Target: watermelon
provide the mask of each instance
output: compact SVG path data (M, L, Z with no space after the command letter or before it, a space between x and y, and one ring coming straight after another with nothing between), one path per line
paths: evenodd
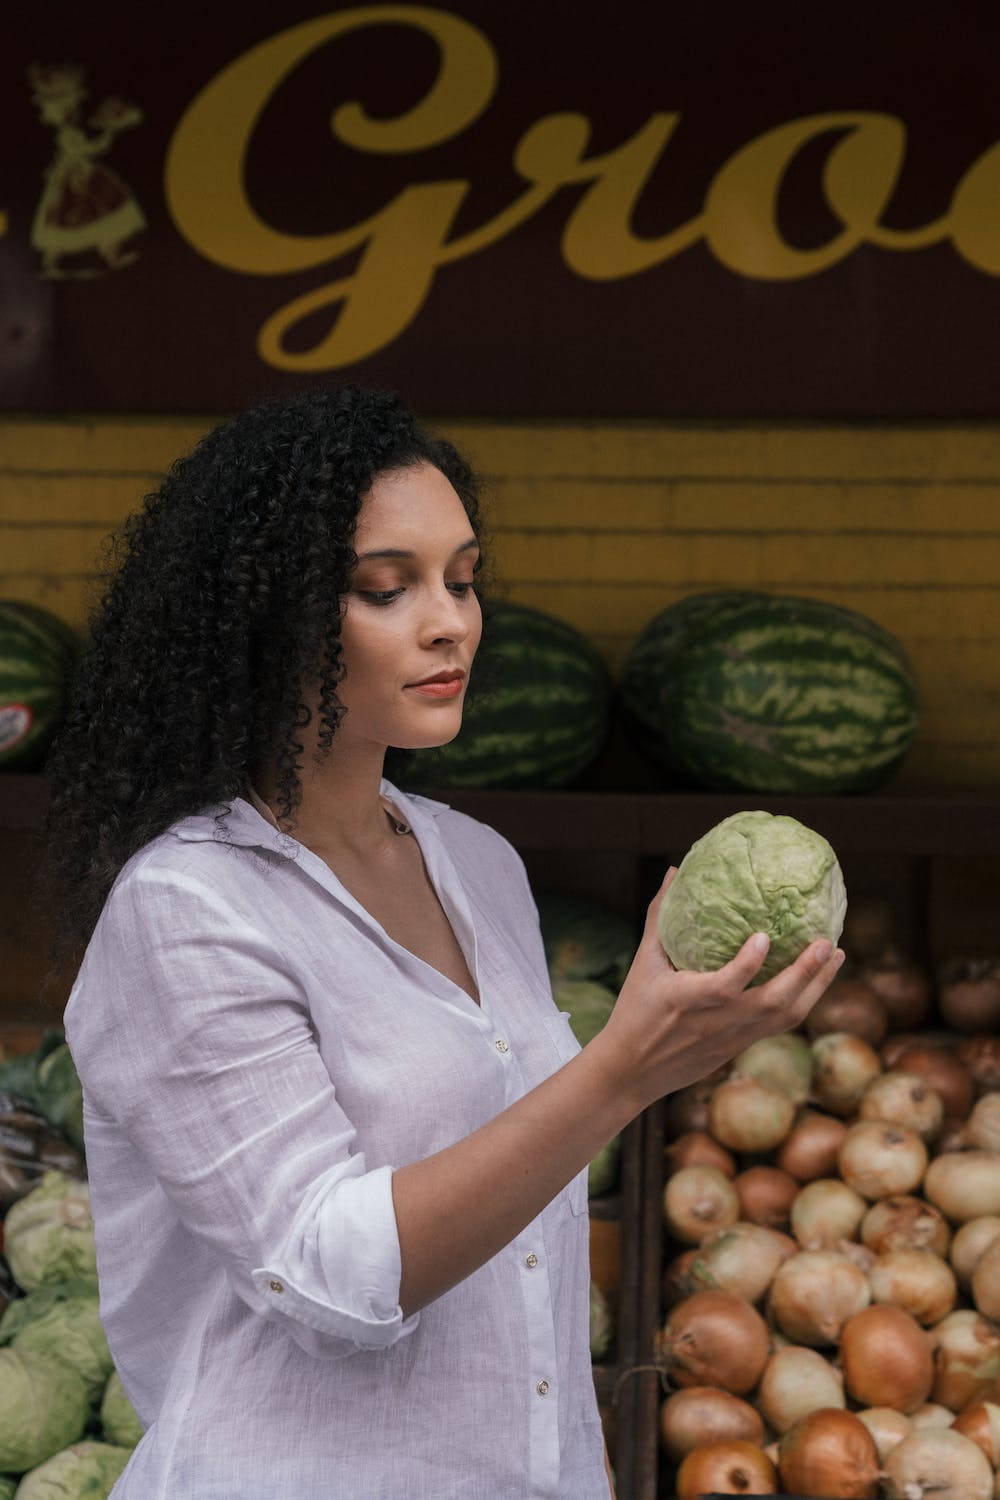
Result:
M918 726L918 688L906 654L894 636L864 615L820 600L742 591L724 591L688 596L651 619L629 651L621 672L619 705L626 733L661 769L709 789L808 794L865 792L880 786L903 762Z
M534 892L550 979L554 987L567 980L593 980L617 993L623 985L638 945L634 923L591 897L542 886Z
M46 608L20 600L4 599L0 601L0 770L29 771L39 769L65 711L69 682L81 642L73 628Z
M568 784L593 761L605 744L610 727L613 686L609 672L596 648L573 626L545 612L503 601L492 605L482 644L470 674L461 730L452 742L422 751L394 777L404 787L553 787ZM477 690L477 672L487 685Z

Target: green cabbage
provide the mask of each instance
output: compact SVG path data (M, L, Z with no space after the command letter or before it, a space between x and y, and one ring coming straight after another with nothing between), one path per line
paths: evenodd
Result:
M15 1280L23 1290L31 1291L43 1286L79 1278L97 1283L96 1255L88 1185L54 1169L43 1174L39 1185L9 1209L4 1225L4 1252Z
M15 1494L18 1483L16 1478L0 1475L0 1500L14 1500Z
M591 1160L588 1166L588 1197L593 1198L611 1192L617 1184L619 1172L622 1143L622 1137L619 1133Z
M691 846L660 903L657 928L663 949L677 969L715 971L730 961L753 933L764 930L770 937L770 951L752 983L760 985L796 959L813 940L823 936L836 943L840 936L846 912L846 894L842 873L833 849L824 838L792 817L748 810L726 818Z
M594 1038L607 1022L616 1001L616 995L604 985L588 980L567 980L556 981L553 987L553 997L558 1009L569 1013L570 1026L581 1047L585 1046Z
M100 1417L105 1441L124 1447L134 1448L142 1437L144 1430L125 1392L118 1371L114 1370L106 1386L100 1408Z
M85 1281L75 1281L41 1288L11 1303L0 1320L0 1343L21 1350L31 1349L61 1360L73 1367L84 1378L90 1402L97 1406L114 1366L99 1315L99 1301L95 1284Z
M84 1379L67 1364L34 1350L0 1349L0 1471L19 1474L33 1468L81 1437L89 1417L89 1404Z
M82 1123L82 1089L68 1045L64 1043L47 1054L38 1065L36 1077L36 1092L42 1111L51 1124L64 1131L71 1141L82 1151L84 1147Z
M90 1440L76 1443L60 1452L24 1476L16 1492L15 1500L106 1500L132 1455L130 1449Z

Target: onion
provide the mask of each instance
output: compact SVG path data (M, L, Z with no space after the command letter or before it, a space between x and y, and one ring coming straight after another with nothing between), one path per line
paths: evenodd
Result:
M881 1304L866 1308L847 1320L841 1335L840 1354L847 1392L856 1401L865 1406L889 1406L908 1415L919 1407L930 1397L934 1379L934 1363L931 1339L909 1313L892 1305Z
M678 1386L713 1385L737 1395L744 1395L756 1386L767 1360L769 1345L767 1326L758 1312L741 1298L725 1292L702 1290L684 1299L671 1309L663 1329L657 1336L657 1351L664 1361L673 1383Z
M666 1119L667 1136L674 1138L688 1132L707 1130L708 1102L714 1090L727 1074L728 1068L720 1067L704 1078L670 1095L667 1100Z
M669 1179L663 1193L663 1213L666 1224L676 1239L687 1244L698 1244L710 1233L735 1223L739 1217L739 1200L730 1180L718 1168L707 1166L691 1166L680 1169Z
M972 1441L951 1429L931 1429L911 1434L890 1453L886 1461L887 1493L894 1500L921 1500L925 1496L933 1496L935 1500L992 1500L994 1484L993 1473L983 1453Z
M1000 1238L989 1246L979 1259L974 1269L971 1280L972 1297L976 1308L985 1317L996 1320L1000 1318Z
M890 1070L873 1080L863 1094L858 1107L859 1118L863 1120L878 1120L899 1125L916 1132L925 1142L934 1138L940 1130L944 1119L944 1106L940 1097L919 1074L910 1074L897 1070Z
M692 1289L689 1277L690 1268L699 1253L698 1246L680 1253L668 1263L664 1271L662 1284L664 1306L671 1306L683 1297L689 1295Z
M1000 1399L1000 1329L973 1310L960 1309L948 1315L930 1331L935 1361L935 1375L931 1399L958 1413L974 1401Z
M748 1495L773 1495L777 1493L777 1475L774 1466L760 1448L749 1442L729 1441L713 1443L690 1452L680 1465L675 1480L675 1500L699 1500L707 1494Z
M688 1131L664 1147L665 1170L669 1176L687 1166L714 1166L730 1179L737 1175L737 1164L734 1157L705 1131Z
M908 1193L920 1184L927 1166L927 1151L921 1139L915 1132L869 1119L849 1128L838 1153L838 1169L843 1180L866 1198L874 1200Z
M695 1386L674 1392L660 1407L660 1433L663 1447L673 1463L678 1463L694 1448L721 1441L744 1441L760 1445L764 1437L764 1427L760 1415L750 1404L727 1392L706 1386Z
M991 1092L983 1095L974 1106L966 1126L965 1136L969 1146L1000 1154L1000 1092Z
M933 992L933 979L924 968L895 952L888 952L883 956L864 965L859 975L871 988L884 1004L888 1013L890 1026L895 1030L907 1030L921 1025L929 1010Z
M876 1443L868 1429L854 1414L834 1408L820 1408L802 1418L781 1437L779 1471L783 1488L803 1495L832 1497L836 1500L873 1500L877 1496L880 1473Z
M967 1033L996 1033L1000 1028L1000 958L960 958L951 961L940 969L938 1005L942 1018L948 1026Z
M868 1407L855 1413L872 1434L876 1444L880 1463L884 1465L887 1455L905 1437L909 1435L911 1428L909 1419L900 1412L888 1407Z
M693 1290L718 1290L731 1293L750 1302L755 1302L764 1295L778 1267L786 1257L781 1240L777 1234L763 1226L747 1222L738 1222L703 1246L690 1266L689 1279Z
M818 1038L813 1044L814 1070L813 1088L816 1099L825 1108L838 1115L849 1115L855 1110L865 1089L882 1070L878 1055L871 1046L860 1038L842 1032L829 1034Z
M845 1183L836 1178L824 1178L812 1182L801 1188L792 1206L791 1215L792 1232L801 1247L806 1250L834 1248L841 1239L852 1240L868 1206L862 1197Z
M902 1250L880 1255L869 1272L869 1280L875 1304L891 1304L903 1308L925 1326L938 1322L954 1308L957 1297L957 1285L953 1271L944 1259L927 1250Z
M804 1251L784 1262L775 1273L769 1296L768 1309L770 1316L782 1331L797 1343L813 1347L835 1345L847 1320L870 1303L871 1295L866 1275L847 1256L833 1251Z
M957 1057L943 1047L926 1045L913 1045L903 1050L891 1066L900 1071L919 1074L941 1098L945 1116L965 1119L970 1111L974 1094L972 1078L967 1069Z
M808 1096L811 1083L813 1066L809 1043L797 1033L787 1032L760 1039L734 1059L731 1075L751 1077L786 1094L797 1104L802 1103Z
M934 1155L952 1153L964 1150L967 1146L965 1121L951 1117L945 1117L940 1131L934 1142Z
M709 1102L709 1131L721 1143L738 1151L751 1153L767 1151L778 1145L789 1132L795 1116L795 1105L787 1094L755 1079L747 1077L732 1077L718 1086Z
M942 1154L933 1160L927 1170L923 1189L925 1196L939 1208L952 1221L960 1223L987 1215L1000 1215L1000 1155L982 1150Z
M967 1221L957 1230L951 1247L950 1260L960 1286L966 1290L970 1290L972 1274L979 1259L1000 1234L1000 1215L985 1215Z
M775 1352L767 1362L755 1398L758 1408L772 1429L781 1435L810 1412L819 1408L846 1408L842 1375L815 1349L791 1346Z
M776 1229L788 1226L791 1206L800 1186L792 1175L776 1167L759 1165L747 1169L735 1178L734 1185L739 1199L742 1217L755 1223Z
M776 1157L776 1166L801 1182L832 1176L836 1170L836 1157L847 1128L840 1119L809 1109L804 1109L799 1114Z
M870 1206L861 1223L860 1230L862 1242L878 1255L901 1250L929 1250L940 1256L948 1254L951 1231L941 1211L917 1197L901 1195L883 1199Z
M861 961L875 957L890 946L894 935L896 924L892 906L884 897L871 896L853 899L847 911L841 936L841 946L853 959Z
M968 1071L977 1089L981 1091L996 1090L1000 1089L1000 1036L989 1035L971 1037L960 1045L957 1053L958 1059Z
M885 1036L889 1025L888 1013L883 1003L871 988L861 980L848 978L837 978L833 982L808 1015L805 1026L811 1039L833 1033L848 1033L860 1037L875 1048Z
M955 1420L952 1428L976 1443L981 1448L993 1468L1000 1467L1000 1405L990 1402L977 1402L967 1407Z
M912 1430L925 1430L931 1428L946 1428L951 1427L955 1419L955 1414L946 1407L932 1402L927 1402L909 1416Z

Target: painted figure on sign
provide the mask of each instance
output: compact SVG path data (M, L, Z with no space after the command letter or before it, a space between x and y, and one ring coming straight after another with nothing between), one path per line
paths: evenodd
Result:
M96 251L110 270L118 270L137 259L137 252L122 249L128 239L146 227L146 219L131 189L116 173L93 159L107 152L118 132L142 122L142 110L114 96L105 98L85 123L96 135L88 135L79 120L83 100L87 97L81 68L73 64L42 66L34 63L27 69L33 96L43 122L55 128L56 153L45 173L45 187L37 208L31 232L31 243L42 255L42 276L55 279L86 278L102 274L98 267L67 270L58 265L62 257Z

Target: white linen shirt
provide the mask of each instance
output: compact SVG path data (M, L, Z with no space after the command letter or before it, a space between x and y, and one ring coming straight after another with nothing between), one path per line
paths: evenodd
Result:
M589 1352L589 1241L585 1169L509 1245L455 1287L406 1319L399 1305L401 1257L391 1191L392 1171L462 1139L537 1085L580 1050L553 1001L536 907L522 859L499 832L439 801L401 792L383 777L379 788L408 821L482 999L480 1007L459 986L389 937L318 856L271 824L242 796L183 818L131 856L108 895L66 1005L65 1033L83 1085L85 1136L103 1324L124 1388L146 1430L111 1495L117 1500L608 1500L609 1493Z

